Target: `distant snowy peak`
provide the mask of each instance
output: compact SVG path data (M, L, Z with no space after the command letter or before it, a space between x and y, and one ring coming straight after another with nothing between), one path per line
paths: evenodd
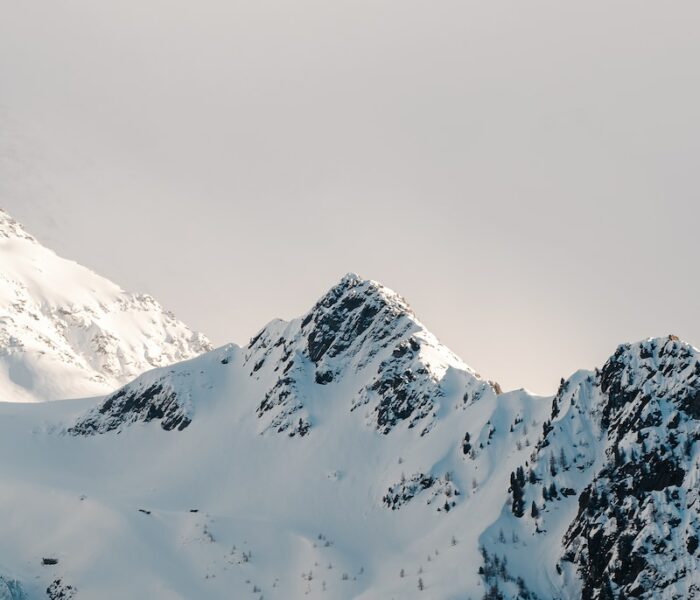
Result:
M6 212L0 208L0 238L6 238L4 239L15 238L22 239L33 242L36 242L35 238L25 231L22 225L14 219Z
M76 263L62 258L43 246L6 213L0 211L0 401L39 401L106 394L149 369L190 358L212 348L205 337L192 331L148 295L129 294L113 283Z

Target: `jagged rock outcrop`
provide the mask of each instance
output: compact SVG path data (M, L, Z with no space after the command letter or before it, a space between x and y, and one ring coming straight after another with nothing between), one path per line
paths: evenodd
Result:
M387 492L382 499L384 505L392 510L397 510L424 492L427 497L426 504L434 506L437 511L447 513L456 506L460 493L453 481L450 473L437 477L433 475L427 475L423 473L417 473L408 478L402 476L401 480L388 488Z
M700 419L697 411L700 400L700 354L692 347L671 336L620 346L599 371L580 371L561 383L530 456L511 473L507 507L508 518L498 519L484 540L493 539L516 518L513 539L533 535L561 546L561 557L548 577L554 584L552 595L587 600L618 600L628 598L675 600L700 596L700 554L697 547L700 528L700 504L698 500ZM527 551L514 543L510 559L524 561ZM462 449L472 453L473 440L465 437ZM499 551L497 538L488 551ZM517 594L504 593L504 598L519 598Z
M191 424L195 410L194 398L203 395L212 388L211 381L234 360L238 349L232 345L227 345L193 360L169 367L154 370L143 375L100 402L65 430L68 434L78 436L87 436L120 431L132 424L157 422L164 431L182 431Z
M603 395L601 422L608 435L604 463L579 498L579 511L565 535L566 559L577 565L583 584L582 597L586 600L630 597L680 599L700 595L700 556L697 551L700 519L698 447L696 443L700 438L700 361L697 351L673 337L620 346L598 374L595 384Z
M67 431L74 435L93 435L118 430L127 425L139 422L159 421L162 428L167 431L174 429L183 430L191 423L191 412L189 406L185 405L178 396L178 393L165 382L156 382L147 386L143 385L127 386L109 397Z
M77 591L75 587L69 584L64 583L62 580L58 579L52 582L50 586L46 590L46 594L49 600L71 600L76 597Z
M419 426L422 434L430 430L437 400L443 395L440 382L450 367L468 374L468 385L476 389L483 384L464 363L438 342L417 319L403 298L380 284L349 273L305 315L289 324L276 320L252 339L247 349L246 364L250 366L250 375L259 378L275 373L275 381L258 407L259 417L267 419L269 429L294 435L307 433L311 426L304 404L310 386L330 386L356 381L356 389L343 389L343 394L350 394L349 408L353 411L367 406L369 423L385 434L402 422L411 428Z

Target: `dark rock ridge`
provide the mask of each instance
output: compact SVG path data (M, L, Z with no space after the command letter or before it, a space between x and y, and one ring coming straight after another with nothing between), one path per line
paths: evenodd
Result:
M606 459L602 467L579 497L579 510L564 539L566 550L565 559L576 564L583 581L583 600L632 597L643 598L685 598L685 592L674 592L673 586L688 573L700 568L700 558L697 552L697 533L700 529L700 507L698 483L697 441L700 437L700 363L697 352L691 347L672 337L621 346L597 375L594 384L603 396L601 422L607 433Z
M443 395L438 375L422 355L425 348L439 348L446 362L466 371L467 367L439 343L420 323L404 299L378 283L349 274L334 287L303 317L290 323L274 322L252 339L247 349L246 363L250 368L250 376L260 378L271 373L277 374L276 382L261 401L257 412L260 417L269 419L268 429L295 435L307 432L311 426L305 407L304 389L308 389L308 385L331 386L350 375L363 374L359 380L364 383L356 390L351 390L350 410L369 405L372 425L385 435L401 422L412 428L423 422L422 434L430 429L430 417L437 399Z
M564 522L563 555L556 569L561 577L561 589L572 589L563 573L568 564L577 573L581 586L581 600L617 600L632 598L675 600L700 596L700 590L683 580L700 569L699 539L700 523L700 469L698 461L700 378L700 357L695 349L672 336L621 345L600 370L579 373L562 381L541 434L528 461L511 474L509 511L536 535L548 535L550 525L557 526L558 506L571 504L572 521ZM471 451L472 441L467 437L461 441L462 451Z
M77 422L67 432L73 435L93 435L118 430L127 425L138 422L158 421L163 430L169 431L175 429L182 431L191 423L191 418L185 407L180 402L177 394L164 380L147 385L128 385L109 397L100 405Z
M182 431L191 425L194 415L194 407L193 398L201 397L213 388L212 379L216 377L234 361L239 349L233 345L228 345L201 356L170 367L155 369L141 376L105 399L77 420L66 432L71 435L81 436L119 432L126 427L139 423L157 422L164 431Z

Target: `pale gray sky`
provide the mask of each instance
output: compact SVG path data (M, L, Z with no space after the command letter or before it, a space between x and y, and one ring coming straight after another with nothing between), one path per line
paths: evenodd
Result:
M562 375L601 363L620 342L673 332L700 345L698 242L700 214L700 3L695 1L428 0L103 0L0 0L0 203L51 247L132 289L150 293L216 342L244 342L272 317L296 317L348 270L379 280L403 294L429 328L482 374L512 386L552 393Z

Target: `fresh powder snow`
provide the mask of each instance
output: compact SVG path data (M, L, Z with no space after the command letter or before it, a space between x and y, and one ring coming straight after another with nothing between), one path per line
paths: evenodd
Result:
M538 397L524 390L505 391L472 370L425 328L402 297L378 283L349 273L299 319L271 321L244 348L233 344L214 349L148 298L130 295L89 271L53 255L4 214L0 229L3 266L3 401L0 405L0 579L0 599L292 599L567 599L601 600L627 598L672 600L697 597L700 589L699 526L700 352L671 335L620 346L599 369L577 372L562 381L555 397Z

